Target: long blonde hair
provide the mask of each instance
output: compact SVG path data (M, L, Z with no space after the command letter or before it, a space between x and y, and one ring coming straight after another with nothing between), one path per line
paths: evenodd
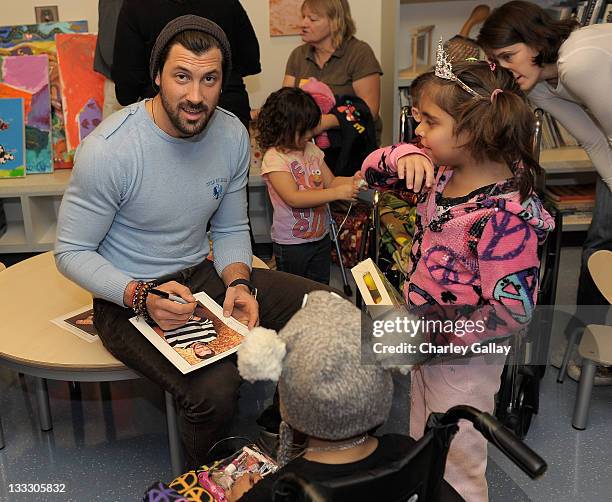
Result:
M306 7L314 12L324 15L330 19L332 42L333 46L337 49L343 42L355 34L356 30L355 23L351 16L350 7L347 0L304 0L301 7L302 12Z

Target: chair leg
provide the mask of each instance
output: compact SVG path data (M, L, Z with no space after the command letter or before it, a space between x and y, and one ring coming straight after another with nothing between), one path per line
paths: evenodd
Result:
M589 407L596 369L596 364L591 360L587 359L583 359L581 374L577 393L575 405L572 422L572 426L576 429L581 430L585 430L588 416Z
M1 416L0 418L0 450L1 450L5 447L5 443L4 434L3 430Z
M178 426L173 396L170 393L166 392L165 393L167 424L168 432L172 474L175 477L179 476L184 470L184 466L181 441L178 429Z
M41 431L49 431L53 428L49 400L47 380L42 378L36 378L36 396L41 426Z
M567 371L567 367L570 359L573 353L579 337L581 335L584 328L580 327L573 330L569 336L568 343L561 366L558 373L557 382L559 383L563 383Z

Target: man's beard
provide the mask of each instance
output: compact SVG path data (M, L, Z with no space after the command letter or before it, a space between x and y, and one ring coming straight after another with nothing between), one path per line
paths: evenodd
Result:
M207 104L203 103L195 104L187 100L179 102L174 109L163 93L162 89L160 89L160 96L163 108L175 129L184 137L190 137L200 134L206 127L212 115L210 108ZM201 118L195 121L189 120L181 116L181 110L185 110L194 113L204 112Z

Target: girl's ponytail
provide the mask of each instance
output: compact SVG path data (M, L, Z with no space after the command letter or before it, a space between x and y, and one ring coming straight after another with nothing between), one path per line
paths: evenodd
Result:
M522 200L526 199L534 190L537 176L542 169L536 160L534 149L535 129L535 116L522 95L508 89L498 92L494 89L491 100L489 115L483 122L488 131L490 142L499 153L499 157L509 165L514 175L516 185ZM496 155L490 152L489 156Z

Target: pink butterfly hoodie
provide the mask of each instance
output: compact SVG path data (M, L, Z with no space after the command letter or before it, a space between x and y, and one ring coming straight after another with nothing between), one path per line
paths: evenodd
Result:
M441 167L437 172L435 185L431 190L422 192L418 197L416 225L404 293L409 307L425 307L429 314L438 310L439 317L469 320L486 329L473 329L469 332L431 335L437 344L469 345L490 339L506 337L523 332L531 318L537 296L540 260L537 253L538 247L554 227L554 221L535 194L522 202L512 180L483 187L461 198L445 199L442 193L452 174L452 170ZM399 158L408 154L420 154L428 157L416 145L399 144L374 151L364 160L361 171L371 187L380 189L405 187L404 180L398 180L397 163Z

